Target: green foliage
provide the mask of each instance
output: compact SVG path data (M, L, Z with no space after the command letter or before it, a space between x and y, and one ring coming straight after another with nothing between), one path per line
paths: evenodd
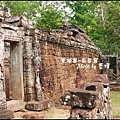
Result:
M120 19L120 1L66 1L66 6L69 6L72 10L72 14L73 14L72 18L71 15L68 15L69 19L72 24L76 24L85 30L90 37L93 41L101 50L103 54L118 54L120 55Z
M45 7L41 9L39 13L40 13L40 16L35 18L36 22L37 22L36 27L39 28L43 28L44 30L48 30L57 28L62 25L62 20L64 19L62 15L62 10L58 10L49 5L46 5Z
M111 90L110 95L112 106L112 112L113 116L120 116L120 106L119 108L120 100L120 92L118 91L112 91Z
M67 19L70 23L78 25L80 27L85 30L90 37L93 42L100 48L103 54L116 54L120 55L120 1L48 1L1 1L0 4L3 8L5 11L9 7L11 11L11 15L24 15L28 18L32 19L33 23L36 28L40 28L46 30L56 29L57 28L62 25L62 21ZM68 8L72 11L70 12L66 12L65 9ZM59 9L62 5L63 7L64 8L60 9Z
M11 14L13 16L18 15L22 15L20 14L27 16L25 17L31 18L36 15L37 11L38 10L40 5L41 5L41 2L39 1L4 1L0 3L2 4L6 7L3 8L10 8Z
M63 12L63 11L58 9L55 7L57 3L46 4L49 2L47 2L43 4L43 2L41 1L2 1L0 4L5 6L3 7L6 8L10 8L11 14L12 16L19 15L23 15L27 17L28 18L32 19L33 23L33 24L36 28L40 28L46 30L54 29L57 28L62 25L62 20L64 19Z

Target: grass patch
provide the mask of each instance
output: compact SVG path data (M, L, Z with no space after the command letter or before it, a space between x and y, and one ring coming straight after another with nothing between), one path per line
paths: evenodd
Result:
M110 91L110 95L112 106L112 115L115 116L120 116L120 91Z

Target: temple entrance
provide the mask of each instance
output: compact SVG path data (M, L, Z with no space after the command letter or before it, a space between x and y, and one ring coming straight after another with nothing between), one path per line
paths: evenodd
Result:
M6 99L7 101L12 100L24 100L24 94L23 79L23 65L22 61L23 63L22 50L22 46L19 42L15 42L5 41L5 52L4 56L5 55L4 59L5 71L5 81L6 95Z
M111 82L112 81L117 81L117 78L119 74L118 67L118 62L117 64L118 60L118 55L106 55L107 60L109 64L108 76Z
M5 41L4 47L5 45L5 47L4 51L5 49L4 54L4 61L5 75L5 85L6 99L7 101L11 100L10 93L10 43L6 42Z
M109 57L110 67L110 69L112 69L114 74L117 74L117 64L116 60L117 62L117 57Z

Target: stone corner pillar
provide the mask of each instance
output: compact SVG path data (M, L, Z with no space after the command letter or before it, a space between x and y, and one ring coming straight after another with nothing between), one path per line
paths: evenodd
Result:
M5 77L4 71L5 73L4 68L4 35L0 34L0 119L9 119L14 117L13 111L9 110L7 110L6 96L5 91L5 79L4 75Z

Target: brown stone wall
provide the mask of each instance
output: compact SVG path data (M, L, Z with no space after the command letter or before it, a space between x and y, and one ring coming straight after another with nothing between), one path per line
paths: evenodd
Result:
M88 83L93 81L94 77L100 72L98 67L100 56L100 51L94 44L82 29L75 25L63 23L63 26L58 29L54 30L48 31L39 30L34 28L29 20L23 16L18 16L14 17L6 17L3 24L1 26L1 31L3 31L4 37L4 41L10 43L13 48L17 47L17 43L19 43L19 46L17 50L20 50L18 55L16 56L20 58L20 61L18 61L19 65L13 65L14 69L10 69L16 71L11 74L11 78L15 77L13 82L17 84L12 84L13 92L19 87L21 92L18 96L22 95L21 98L28 102L29 101L40 101L44 99L49 99L53 101L57 102L65 90L69 88L82 88ZM10 53L14 56L10 58L15 58L16 48L14 49L14 54L13 52ZM15 59L11 59L11 63L15 61ZM15 79L19 78L19 82L15 80ZM23 68L22 68L20 64L23 64ZM22 89L24 85L24 90Z
M44 94L44 98L49 99L52 101L58 102L60 97L66 89L71 88L75 88L75 87L79 88L83 88L87 83L92 82L92 81L97 74L99 73L99 69L98 65L100 57L99 54L97 54L92 51L90 51L86 49L81 49L64 45L58 44L56 44L49 42L40 41L39 48L39 54L41 57L41 67L39 67L40 69L40 78L42 89Z
M30 44L26 50L29 50L23 55L28 56L30 56L26 60L27 63L24 63L25 67L26 65L28 66L26 70L30 68L30 74L28 79L29 83L30 81L32 82L31 89L29 84L28 87L29 88L31 93L30 94L32 99L28 98L27 97L27 101L33 100L37 100L39 101L44 98L45 99L49 99L54 102L58 103L60 97L66 89L71 88L82 88L88 83L92 82L95 76L100 73L99 67L100 55L100 51L82 30L71 25L71 26L64 27L57 30L49 31L35 30L34 32L34 36L32 36L32 44L27 42L31 42L31 40L27 40L26 44ZM28 92L26 92L26 96L28 96ZM26 78L28 77L27 73L26 75L25 74ZM31 31L29 28L29 33L31 33Z

